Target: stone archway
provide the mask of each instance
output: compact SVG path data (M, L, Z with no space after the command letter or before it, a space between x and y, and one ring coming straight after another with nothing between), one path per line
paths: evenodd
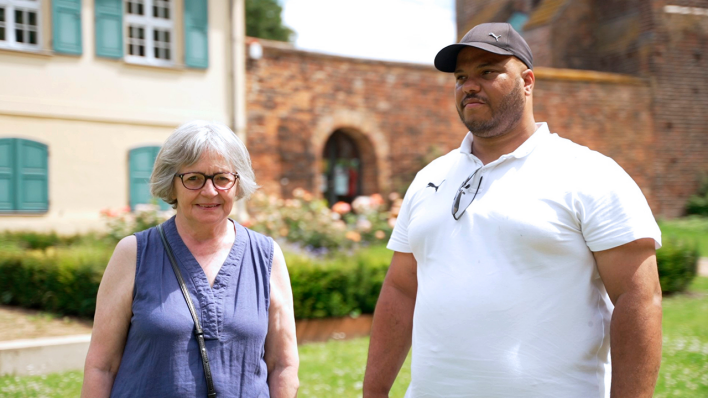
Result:
M349 128L342 128L334 131L327 140L322 155L322 168L320 172L320 178L323 183L320 187L320 192L330 205L340 201L351 203L358 196L380 192L377 177L377 163L374 149L369 140L359 131Z
M324 157L327 143L335 132L343 134L356 145L362 165L360 172L361 177L360 194L365 195L388 192L390 179L389 152L389 146L385 136L376 125L374 116L356 111L340 111L321 118L311 137L311 144L316 158L314 164L313 173L316 177L317 196L323 197L327 182Z

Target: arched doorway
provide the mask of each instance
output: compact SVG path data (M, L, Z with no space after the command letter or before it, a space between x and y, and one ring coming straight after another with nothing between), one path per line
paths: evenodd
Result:
M355 139L341 129L332 132L325 145L322 158L323 170L323 184L321 188L323 197L327 200L330 206L339 201L351 203L357 196L362 195L362 180L364 165L362 161L361 150Z

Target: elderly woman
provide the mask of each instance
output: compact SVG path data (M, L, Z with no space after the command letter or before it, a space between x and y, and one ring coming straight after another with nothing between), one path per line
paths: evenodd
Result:
M196 121L181 126L168 138L157 157L151 179L151 192L174 207L177 215L162 224L166 245L158 228L151 228L120 240L107 266L98 293L93 333L86 361L82 397L243 397L264 398L295 397L298 387L298 361L292 295L287 268L280 247L271 239L249 230L229 218L236 200L247 197L257 189L247 149L228 127L218 124ZM181 274L202 330L207 362L203 362L194 319L178 281L177 273ZM177 271L173 269L167 247L173 250ZM210 372L211 384L206 380Z

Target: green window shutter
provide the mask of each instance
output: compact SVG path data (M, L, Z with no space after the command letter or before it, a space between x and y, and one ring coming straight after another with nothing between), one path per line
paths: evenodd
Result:
M16 165L17 174L16 186L17 210L22 211L39 212L48 210L48 150L46 145L37 142L26 140L16 139L16 154L17 152Z
M15 196L16 189L15 186L15 178L16 174L15 167L15 139L9 138L0 139L0 211L10 211L16 209Z
M155 160L161 147L142 147L131 150L129 154L130 207L133 211L136 205L141 204L151 204L154 200L150 193L150 187L149 183ZM159 199L159 205L161 210L166 210L170 208L168 204Z
M96 55L100 57L119 58L123 58L123 4L122 0L95 0L95 29Z
M82 38L81 15L81 0L52 0L52 19L53 25L52 29L53 39L53 50L58 53L74 54L78 55L82 54Z
M185 63L188 67L204 69L208 67L208 20L207 16L208 12L207 0L184 0L184 23L185 57Z

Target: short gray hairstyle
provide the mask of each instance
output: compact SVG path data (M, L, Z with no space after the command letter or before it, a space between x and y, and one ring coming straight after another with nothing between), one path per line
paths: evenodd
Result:
M161 199L175 207L177 202L174 187L174 178L181 167L197 163L204 153L211 153L223 158L240 176L236 195L237 199L247 198L259 188L256 182L248 151L243 143L230 128L222 124L200 120L194 120L179 126L167 139L157 155L150 181L151 192L153 196Z

